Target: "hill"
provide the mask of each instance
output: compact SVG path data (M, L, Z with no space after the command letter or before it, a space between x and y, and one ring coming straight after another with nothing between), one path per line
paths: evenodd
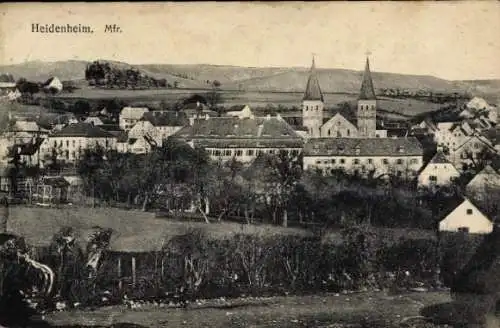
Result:
M99 60L103 62L108 62L118 67L127 68L133 67L148 76L158 79L166 79L171 85L176 81L179 88L200 89L208 89L210 81L217 80L221 82L222 89L263 92L302 92L305 87L309 69L305 67L250 67L228 66L201 64L191 65L154 64L140 65L130 65L119 61ZM382 89L431 90L438 92L464 92L468 91L478 96L493 96L500 93L500 80L485 80L451 81L432 76L399 74L378 72L374 71L372 75L376 89ZM17 79L23 77L29 80L43 81L52 76L57 76L62 80L80 80L84 78L85 68L89 62L74 60L50 62L35 61L6 66L0 66L0 73L11 74ZM358 92L363 71L342 69L318 68L318 76L324 93L347 93L354 94Z

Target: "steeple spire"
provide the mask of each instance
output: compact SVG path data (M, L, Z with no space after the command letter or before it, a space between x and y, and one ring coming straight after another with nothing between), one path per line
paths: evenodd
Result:
M312 58L312 63L304 95L303 100L319 100L323 102L324 101L320 86L319 81L316 74L316 68L314 54Z
M375 92L374 90L373 83L370 70L369 59L367 55L365 68L359 96L359 100L376 100Z

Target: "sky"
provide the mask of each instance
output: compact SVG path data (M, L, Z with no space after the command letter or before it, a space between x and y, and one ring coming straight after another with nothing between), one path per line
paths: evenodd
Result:
M210 64L261 67L309 67L313 52L319 68L341 68L362 70L366 54L370 53L372 71L427 75L432 75L447 79L479 79L500 78L500 2L478 2L330 2L308 3L299 2L277 3L210 2L176 3L54 3L0 4L0 66L34 60L53 61L73 59L82 60L106 59L122 61L131 64ZM93 34L43 34L30 32L32 23L47 24L79 24L92 26ZM121 27L123 33L104 33L105 24L116 24Z

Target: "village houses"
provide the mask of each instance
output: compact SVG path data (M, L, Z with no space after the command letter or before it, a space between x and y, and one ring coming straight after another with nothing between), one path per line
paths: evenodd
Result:
M57 159L67 163L75 163L80 157L85 149L91 148L99 145L105 149L116 149L116 138L114 135L91 124L83 123L74 123L66 126L60 130L54 132L48 136L40 146L40 158L46 159L48 157L52 156L53 153L57 154Z
M439 222L439 231L444 232L464 232L476 234L487 234L492 232L493 228L493 222L484 214L468 199L464 198L465 199Z
M447 155L448 158L458 170L463 171L479 166L484 159L485 161L484 155L489 154L487 153L493 154L497 152L491 142L485 137L481 135L475 135L468 138L461 144L455 147L449 149L449 155Z
M418 186L421 187L433 188L434 187L449 186L460 176L460 172L456 169L452 163L450 163L441 150L437 152L425 167L419 174L418 179Z
M185 126L188 125L189 121L186 113L179 111L152 111L150 112L144 113L143 117L132 127L128 133L129 139L138 139L146 137L147 140L152 140L156 146L161 146L164 140Z

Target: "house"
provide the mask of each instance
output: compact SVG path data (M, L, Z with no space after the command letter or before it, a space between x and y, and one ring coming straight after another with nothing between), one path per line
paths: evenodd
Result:
M263 153L274 154L280 151L285 151L291 154L296 155L301 152L303 145L303 140L284 119L279 116L272 117L269 115L266 117L252 117L248 118L228 117L211 117L207 116L202 119L195 119L191 118L189 124L172 135L172 138L190 143L192 146L199 147L206 149L212 159L225 161L233 159L244 163L248 163L254 160L259 153Z
M144 154L152 151L153 145L145 136L137 138L122 138L117 140L117 151L119 152L137 154Z
M60 130L52 133L48 137L42 144L40 148L40 158L44 159L51 156L55 152L58 160L60 160L71 163L75 163L82 154L84 149L92 148L98 145L106 149L116 149L116 137L112 134L96 126L85 123L74 123L66 126Z
M329 174L339 169L351 174L367 175L371 173L377 176L390 175L402 176L408 178L415 177L422 165L423 155L423 151L422 147L416 138L411 137L409 138L385 138L381 139L371 138L310 138L304 146L303 157L304 170L320 170L324 174Z
M483 161L483 155L487 153L491 153L492 154L496 153L494 146L488 139L481 135L474 135L469 137L461 144L455 147L450 148L448 158L454 165L457 169L461 171L465 171L472 167L477 166L479 162Z
M498 194L500 191L500 175L488 164L484 169L474 176L474 178L467 184L466 189L466 193L472 198L476 200L480 201L484 200L493 194Z
M493 222L487 217L468 199L464 198L463 202L455 208L439 222L439 231L453 232L457 232L461 231L470 233L481 234L488 234L492 232L493 228Z
M84 123L91 124L96 126L100 126L104 124L104 122L97 116L89 116L82 122Z
M161 146L164 140L185 126L189 124L189 119L185 113L177 111L153 111L144 114L141 120L134 125L130 130L128 134L129 138L134 138L139 139L145 136L153 140L157 146Z
M44 89L49 90L56 90L57 92L61 92L63 89L63 84L59 79L58 77L50 77L43 85Z
M453 180L459 177L460 175L459 171L448 160L445 156L442 151L438 151L420 173L418 177L418 187L430 187L447 186L452 184Z
M434 134L434 140L440 149L447 148L457 147L458 145L462 144L468 135L466 127L462 126L462 121L453 121L449 122L437 122L437 129Z
M50 131L40 127L35 121L30 119L25 120L16 120L9 128L5 135L7 137L15 143L27 143L34 142L37 138L42 137L46 137Z
M149 109L145 107L125 107L121 110L119 118L119 124L120 128L126 131L130 130L138 121L140 121L144 114L145 113L149 112Z
M230 111L229 111L225 114L228 116L242 118L249 118L253 116L253 113L248 105L243 105L240 110Z
M36 138L36 140L28 143L15 144L11 147L12 151L16 151L19 155L19 159L21 163L23 163L28 166L36 166L40 164L40 160L39 155L40 154L39 149L44 140L43 138Z
M314 58L311 67L304 94L301 105L302 109L303 125L306 127L310 138L355 138L359 137L366 138L381 138L386 137L387 133L385 130L377 130L376 118L377 106L377 102L370 70L369 59L367 58L357 102L356 120L348 120L345 115L338 113L326 122L324 122L324 112L325 104L316 70Z

